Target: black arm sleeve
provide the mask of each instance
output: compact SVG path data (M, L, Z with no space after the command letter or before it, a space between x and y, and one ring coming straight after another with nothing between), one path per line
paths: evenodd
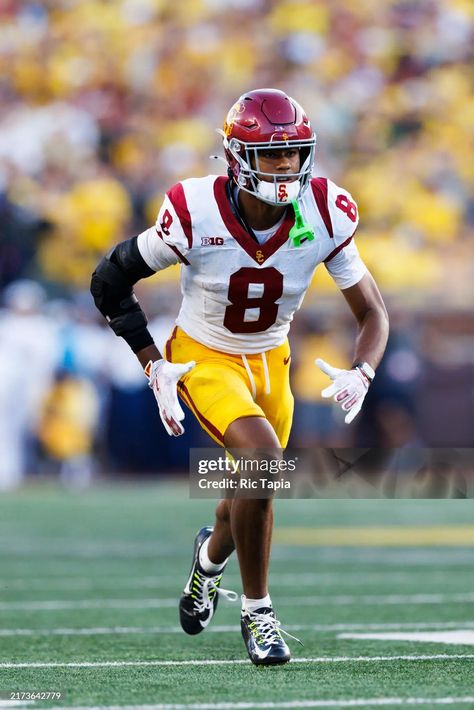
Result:
M116 335L123 337L135 353L153 343L153 339L147 328L147 320L133 291L133 285L139 280L150 276L155 273L145 262L139 251L136 236L115 246L98 264L92 276L91 283L91 292L97 308L104 316Z

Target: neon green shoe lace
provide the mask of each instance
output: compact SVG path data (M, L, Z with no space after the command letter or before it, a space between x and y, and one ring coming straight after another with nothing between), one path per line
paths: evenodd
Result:
M194 601L194 608L199 613L203 613L207 610L212 611L216 594L232 602L237 601L238 595L233 591L220 588L220 583L223 575L219 574L212 576L205 575L196 569L194 573L191 585L191 597Z

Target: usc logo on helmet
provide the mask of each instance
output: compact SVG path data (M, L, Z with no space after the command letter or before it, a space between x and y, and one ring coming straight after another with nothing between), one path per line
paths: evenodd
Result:
M243 102L242 102L237 101L231 108L228 114L228 116L227 120L229 120L229 118L235 118L236 115L245 111L245 106Z
M237 115L243 113L245 110L245 105L241 102L236 102L229 111L225 120L223 129L227 138L231 133L234 125L235 119Z

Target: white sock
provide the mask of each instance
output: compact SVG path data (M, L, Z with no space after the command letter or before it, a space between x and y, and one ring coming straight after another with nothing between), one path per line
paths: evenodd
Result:
M271 598L268 593L265 597L258 599L251 599L242 594L242 611L254 612L259 609L264 607L268 608L268 607L272 608L272 603Z
M208 553L208 547L210 535L205 541L201 547L199 553L199 562L203 570L208 574L216 574L222 571L227 561L217 564L212 562L209 558Z

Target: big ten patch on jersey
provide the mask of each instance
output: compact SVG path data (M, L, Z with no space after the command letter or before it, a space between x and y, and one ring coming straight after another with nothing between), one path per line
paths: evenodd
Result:
M201 237L201 246L221 246L223 245L225 241L223 237Z

